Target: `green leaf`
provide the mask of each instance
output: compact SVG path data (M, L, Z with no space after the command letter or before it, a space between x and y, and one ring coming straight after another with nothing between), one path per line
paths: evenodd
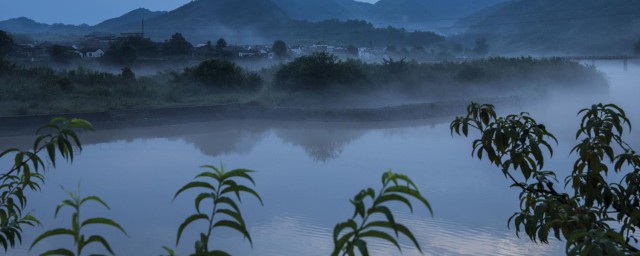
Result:
M427 200L423 197L422 196L418 191L410 189L404 186L393 186L388 188L383 192L386 193L390 193L394 192L406 194L411 196L418 200L425 205L428 209L431 215L433 215L433 212L431 207Z
M107 251L113 255L114 255L114 253L108 243L103 237L95 235L92 235L87 239L81 248L83 248L87 245L88 245L92 243L100 243Z
M411 212L413 212L413 208L409 200L402 196L397 194L382 194L382 195L378 197L374 203L374 204L378 205L387 202L394 201L398 201L403 203L408 206Z
M125 234L126 236L126 232L119 224L112 220L107 218L97 217L98 218L94 218L86 219L86 220L82 222L81 227L83 227L87 225L98 224L111 226L119 230Z
M362 256L369 256L369 254L366 242L363 240L359 239L355 241L354 240L354 245L358 248L361 253Z
M177 234L176 242L176 246L178 245L181 235L184 229L191 223L197 220L203 219L208 220L209 220L209 217L205 214L193 214L185 219L185 221L179 226Z
M228 179L234 177L239 177L244 178L248 180L254 185L255 185L255 181L253 179L248 173L256 172L252 170L240 169L236 169L225 173L222 177L224 179Z
M384 206L378 206L374 208L371 208L367 211L369 216L373 215L375 213L382 213L387 219L394 231L397 237L398 233L398 230L394 227L396 227L396 223L393 215L389 208Z
M198 195L195 200L195 207L197 212L200 213L200 205L202 201L203 200L209 198L213 199L214 197L212 193L208 193L204 192Z
M388 234L387 233L376 230L369 230L362 233L361 233L359 237L362 238L369 237L382 239L392 243L393 244L397 247L399 251L403 251L402 250L395 238Z
M367 224L362 228L365 229L375 227L381 227L388 228L393 230L397 230L411 240L416 248L421 252L422 252L421 248L417 240L410 230L410 229L403 225L398 223L393 227L387 222L381 221L376 221Z
M47 231L43 233L35 239L32 243L30 247L30 250L34 246L40 241L48 237L52 236L65 235L74 236L74 232L72 230L61 228L57 229L55 229Z
M75 256L75 254L69 250L68 249L60 248L61 249L51 250L47 251L39 255L42 256L56 255L71 256Z
M333 234L334 242L337 242L339 235L345 228L351 228L351 230L356 231L357 229L357 223L352 219L350 219L345 222L340 223L335 226L334 229Z
M249 233L243 225L234 221L226 220L221 220L216 222L213 226L214 228L217 227L227 227L235 230L243 234L244 236L249 242L252 246L252 240Z
M88 201L94 201L99 203L105 207L110 210L110 208L103 200L96 196L89 196L82 199L79 204L82 205L84 203Z
M245 192L250 194L256 197L263 206L263 202L261 198L258 194L257 192L250 188L242 185L236 185L238 186L228 187L226 188L220 193L223 194L230 192L235 192L238 198L238 200L240 200L240 196L239 195L240 192Z
M216 192L216 189L210 184L206 182L194 181L187 184L180 189L176 192L173 198L175 201L175 199L178 195L184 191L192 188L196 188L201 187L199 188L204 188L214 191L212 192Z

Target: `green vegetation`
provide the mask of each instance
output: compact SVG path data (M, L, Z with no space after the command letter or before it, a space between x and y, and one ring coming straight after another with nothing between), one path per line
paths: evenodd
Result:
M176 33L172 35L172 36L163 46L162 50L165 55L169 56L184 55L188 54L192 47L191 43L189 43L180 33Z
M577 155L571 174L564 179L564 184L572 193L558 192L554 187L558 183L555 172L544 170L545 151L552 156L553 150L548 140L556 140L543 124L538 123L526 113L498 118L492 105L471 103L467 109L467 115L456 118L451 124L451 131L468 137L469 127L480 132L480 137L473 142L473 154L480 159L484 156L493 164L500 169L505 176L513 182L512 187L520 190L520 212L516 212L508 221L516 228L516 235L523 231L533 241L547 243L550 234L559 240L565 239L567 255L629 255L638 253L636 231L640 226L638 219L640 215L638 188L640 184L640 157L622 138L625 127L631 129L630 122L622 109L612 104L597 104L579 111L582 118L575 137L580 142L570 151ZM608 183L607 178L611 171L625 175L619 183ZM523 179L517 179L521 175Z
M521 58L494 58L461 62L423 63L411 61L387 59L379 63L365 63L358 60L339 60L336 56L325 53L316 53L300 57L290 62L255 72L249 71L230 61L218 59L206 60L194 67L189 67L180 72L161 72L154 75L138 76L130 69L117 75L83 68L59 71L44 67L24 67L0 60L0 105L3 115L20 115L63 112L100 111L111 109L118 109L263 102L268 106L283 105L305 98L317 98L321 101L344 100L374 92L382 91L422 100L463 98L467 95L492 97L506 95L528 95L543 96L548 90L563 89L599 93L605 90L608 83L604 76L593 67L556 58L545 59Z
M216 182L211 183L204 181L194 181L187 184L176 192L174 199L183 192L195 188L201 188L207 190L197 195L195 202L196 213L186 218L183 223L179 226L176 241L177 246L185 228L195 221L200 220L205 220L208 222L206 233L200 233L200 240L195 242L195 255L229 255L228 253L218 250L210 250L209 245L213 230L217 227L225 227L240 232L252 245L252 241L239 207L237 202L241 202L241 194L248 194L257 198L262 205L262 200L258 193L250 188L238 182L243 179L249 181L255 186L255 183L250 174L254 171L242 169L237 169L229 171L225 171L223 167L218 168L210 165L206 165L202 167L209 170L196 176L196 179L200 178L205 179L212 179ZM212 204L210 215L201 211L201 205L203 201L207 202L210 200Z
M275 40L272 46L272 50L275 55L279 58L283 58L288 56L288 48L285 42L281 40Z
M300 57L289 63L282 66L275 75L274 84L278 89L295 92L301 91L306 92L316 92L328 89L334 86L338 86L342 88L347 87L351 88L363 86L366 81L364 70L360 65L363 63L350 60L346 61L339 61L335 56L322 52Z
M382 187L378 194L371 188L361 190L351 201L354 206L355 210L352 218L335 226L333 234L333 239L335 248L331 255L355 255L355 249L357 248L362 256L369 256L367 244L364 238L375 238L385 240L393 244L401 251L400 245L396 239L401 234L409 238L419 251L422 252L419 244L409 228L402 224L396 222L392 211L388 206L389 203L395 202L405 204L413 213L413 207L408 197L416 199L427 208L432 215L432 210L430 205L426 199L420 194L416 185L410 178L402 174L394 173L390 170L382 175ZM367 208L365 202L368 197L371 201L371 206ZM377 215L385 216L383 220L376 220Z
M0 246L6 251L22 241L22 227L26 225L33 226L41 223L29 212L25 212L28 202L26 192L39 190L44 181L43 173L45 169L44 159L41 155L46 155L55 169L56 163L56 155L60 155L64 160L73 161L74 151L82 149L77 133L79 131L92 130L91 124L84 120L76 119L54 118L50 123L43 126L37 130L38 136L35 141L32 150L21 150L13 147L0 153L0 158L10 156L14 158L13 165L0 176Z
M13 38L4 31L0 29L0 58L6 55L11 52L14 46L14 42Z
M94 243L99 244L112 255L115 255L109 244L105 238L99 235L91 235L87 237L82 231L83 227L93 226L97 225L108 226L115 228L119 230L126 235L125 230L116 222L108 218L98 217L89 218L81 221L80 211L83 204L92 201L96 202L108 209L111 209L103 200L96 196L90 196L81 198L78 190L77 194L65 190L71 199L64 200L56 207L54 215L56 217L61 209L67 206L73 208L74 211L71 217L71 228L59 228L50 230L43 233L39 236L35 238L30 247L31 248L44 239L49 237L64 236L72 236L76 250L62 248L46 251L40 255L58 255L81 256L85 247Z
M140 58L152 58L157 56L158 48L156 44L148 38L136 37L128 37L121 40L111 43L109 47L106 51L103 60L106 63L116 65L132 65Z
M255 91L261 88L262 84L262 79L257 73L246 71L234 63L226 60L211 59L211 60L204 61L194 68L186 68L179 79L185 80L189 80L200 83L208 88L230 91L246 91L248 92Z

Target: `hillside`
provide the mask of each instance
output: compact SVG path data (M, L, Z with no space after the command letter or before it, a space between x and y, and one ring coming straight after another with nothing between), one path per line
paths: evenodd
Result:
M298 20L319 21L331 19L347 20L348 19L367 19L367 13L372 6L372 4L350 0L324 0L320 1L314 0L271 0L287 13L292 18Z
M107 32L126 31L134 27L141 27L141 20L149 20L159 16L167 12L158 11L154 12L144 8L140 8L129 12L119 17L106 20L94 26L93 30L97 32Z
M368 19L379 26L403 26L409 29L414 29L444 31L457 20L472 14L484 8L507 1L508 0L380 0L368 11Z
M215 37L224 37L233 41L255 41L261 38L269 28L282 26L291 20L285 12L269 0L197 0L184 5L176 9L149 20L146 24L146 30L152 39L166 39L176 32L181 32L189 40L196 42L210 40Z
M462 26L469 26L468 30L457 39L471 43L476 38L483 37L487 38L493 53L528 54L630 54L632 43L640 37L640 1L628 0L520 0L507 3L497 8L486 10L458 24Z

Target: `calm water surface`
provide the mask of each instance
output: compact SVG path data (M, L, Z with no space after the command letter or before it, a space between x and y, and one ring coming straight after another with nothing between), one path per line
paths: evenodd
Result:
M448 128L450 119L405 122L367 123L334 123L231 121L116 130L100 130L83 136L85 148L72 165L63 165L47 173L47 183L42 193L31 193L29 205L45 226L25 229L25 244L14 251L10 255L32 255L63 246L72 247L71 241L63 239L45 239L30 251L26 250L35 236L48 229L69 226L69 212L63 212L58 219L52 219L56 204L66 198L60 186L74 190L79 182L82 195L98 195L110 204L112 211L106 211L95 205L88 205L82 216L105 216L113 218L126 228L128 237L104 228L98 231L107 238L118 255L160 255L164 244L174 249L177 228L184 218L194 212L193 201L195 193L185 193L172 202L174 192L203 170L197 167L204 164L224 165L227 169L246 168L255 170L256 189L264 199L264 207L251 197L244 200L241 207L254 242L253 248L237 233L225 231L216 234L210 247L223 249L235 255L327 255L332 251L332 226L351 217L352 209L349 199L364 187L380 187L380 174L389 169L408 174L418 185L435 210L432 218L424 208L417 208L413 214L398 206L398 220L410 227L420 242L426 255L558 255L564 252L562 242L553 242L548 245L537 245L526 239L518 239L507 226L507 220L518 208L517 190L508 188L510 184L498 170L487 163L470 157L471 139L450 136ZM617 103L626 109L635 126L640 127L640 103L631 99L640 97L640 68L632 66L628 72L623 72L621 62L600 65L611 79L612 87L609 95L601 95L593 99L560 95L543 99L540 103L497 110L501 113L528 111L559 137L558 153L547 164L547 169L558 171L561 178L565 177L574 159L568 153L574 143L573 134L577 126L576 112L580 108L598 100ZM195 225L186 229L177 250L180 255L187 255L201 229ZM399 255L395 247L372 240L370 250L376 255ZM31 143L31 137L0 138L1 147ZM421 255L408 241L402 240L403 255ZM640 148L640 142L635 130L628 139L635 148ZM2 160L2 166L7 166L7 160Z

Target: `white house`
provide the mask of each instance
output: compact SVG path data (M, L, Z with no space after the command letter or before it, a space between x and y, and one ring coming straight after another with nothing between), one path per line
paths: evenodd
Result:
M81 57L86 59L95 58L99 58L103 56L105 52L103 50L99 49L83 49L80 53Z

